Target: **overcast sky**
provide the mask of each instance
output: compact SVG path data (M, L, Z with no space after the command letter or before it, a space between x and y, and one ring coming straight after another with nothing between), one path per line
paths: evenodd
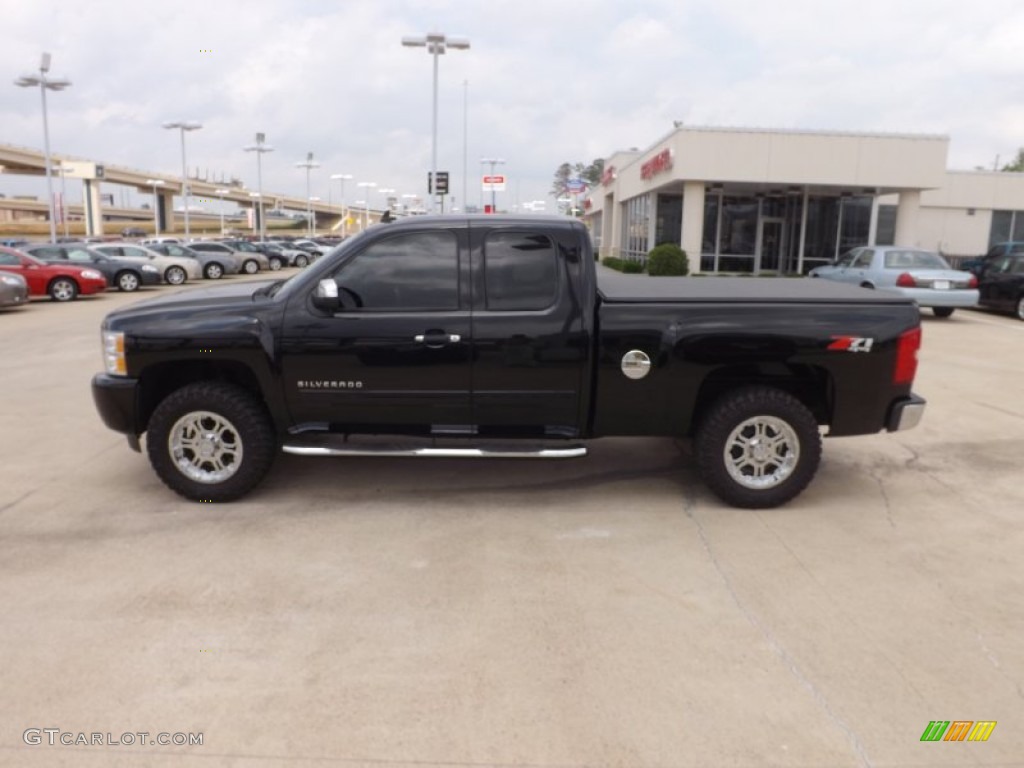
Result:
M510 184L504 205L547 198L554 171L562 161L590 161L626 147L646 148L671 130L674 119L693 125L939 133L951 136L949 167L967 169L1008 160L1024 142L1024 5L1018 0L856 0L783 0L588 0L245 0L173 0L169 2L0 0L6 87L0 88L0 142L42 148L39 91L17 88L10 81L37 68L41 51L53 54L52 75L71 78L70 90L49 95L51 150L158 173L180 174L179 133L161 129L162 121L193 118L205 126L187 137L189 166L256 184L255 155L241 151L262 130L275 151L264 156L264 189L303 196L306 172L294 167L310 150L322 167L313 171L312 194L337 201L340 188L330 173L351 173L345 194L350 203L363 195L354 182L371 181L402 193L425 194L431 144L431 58L424 49L402 48L400 38L436 30L470 39L472 48L440 57L439 102L439 169L451 171L453 196L463 198L463 99L468 81L468 200L479 202L480 157L503 157ZM0 175L0 193L17 194L27 182Z

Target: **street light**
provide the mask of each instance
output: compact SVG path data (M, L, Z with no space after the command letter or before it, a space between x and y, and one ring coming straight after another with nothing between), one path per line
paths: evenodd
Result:
M490 176L494 177L495 166L499 164L505 164L506 160L499 158L481 158L481 164L490 164ZM492 200L491 205L492 213L497 213L496 202L496 191L492 180L491 186Z
M54 168L59 174L61 178L61 193L62 197L61 214L63 233L65 240L69 239L69 219L68 204L66 192L66 174L71 171L70 167L66 166L62 163Z
M442 32L432 32L423 37L402 37L402 46L413 47L426 47L428 51L433 57L433 103L432 136L431 183L432 189L431 196L431 212L436 211L437 167L437 136L438 114L438 56L444 54L448 48L463 50L471 48L469 40L464 38L447 38Z
M359 182L357 186L366 188L365 198L364 229L369 226L369 214L370 196L371 188L374 188L378 185L374 182Z
M352 180L352 173L332 173L330 178L335 179L341 182L341 234L344 235L348 234L348 211L345 207L345 182Z
M214 191L220 198L220 228L222 238L225 234L224 215L224 196L232 190L220 188Z
M167 183L161 179L154 179L150 178L144 182L152 187L154 220L154 235L160 235L159 218L159 204L157 192L157 186L163 186Z
M41 92L44 135L44 149L45 171L47 183L50 238L51 243L56 242L56 227L51 172L51 165L48 128L48 120L46 94L47 90L59 91L71 85L70 79L62 78L48 78L51 57L49 53L44 52L41 57L39 75L24 75L15 80L15 84L21 87L39 87Z
M189 206L189 187L188 183L185 141L185 132L190 131L197 130L203 127L198 121L187 121L181 120L179 121L165 122L161 125L166 129L179 129L181 138L182 170L182 190L184 209L185 239L188 240L190 233Z
M263 153L269 152L273 152L273 147L269 145L265 144L265 133L256 133L256 144L244 147L244 151L257 153L258 185L258 200L257 221L259 232L261 242L265 241L265 213L263 209L262 190L261 159Z
M309 229L309 237L313 237L312 211L309 200L310 196L310 173L311 169L320 167L320 164L314 161L312 152L308 152L305 161L296 163L296 167L302 168L306 168L306 186L307 208L307 218Z
M311 222L315 221L312 217L314 216L312 209L312 203L321 201L321 198L318 196L310 196L308 200L307 204L309 212L311 224L311 237L314 237L316 233L315 225Z

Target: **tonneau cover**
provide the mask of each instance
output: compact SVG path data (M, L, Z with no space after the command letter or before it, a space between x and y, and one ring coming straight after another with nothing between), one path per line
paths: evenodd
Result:
M895 292L868 289L819 278L691 277L654 277L647 275L624 274L598 265L598 293L605 303L723 302L774 303L816 303L907 304L913 301Z

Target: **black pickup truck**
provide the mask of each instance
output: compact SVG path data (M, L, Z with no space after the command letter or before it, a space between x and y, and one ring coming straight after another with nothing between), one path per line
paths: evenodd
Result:
M107 427L125 434L136 451L143 432L152 467L170 488L191 500L228 501L247 493L266 475L277 452L317 456L568 457L586 454L584 440L606 436L692 436L696 463L706 484L730 505L774 507L801 493L817 471L822 435L841 436L905 429L918 423L926 403L911 392L921 335L917 305L895 294L803 279L677 278L620 275L597 265L587 231L578 221L553 217L412 217L373 227L288 280L193 289L163 296L109 314L101 327L106 371L92 379L94 400Z

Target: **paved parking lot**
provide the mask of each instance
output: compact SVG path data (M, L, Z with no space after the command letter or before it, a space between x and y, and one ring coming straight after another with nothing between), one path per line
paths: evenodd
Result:
M0 314L0 660L0 764L16 766L451 766L1024 766L1024 323L992 314L959 312L948 322L927 317L918 389L930 402L923 424L911 433L826 441L822 470L808 491L784 509L756 512L725 508L700 485L684 445L645 439L598 441L587 459L564 463L280 458L266 484L241 502L213 507L184 502L162 486L145 461L96 417L87 383L101 365L98 326L105 312L139 298L115 293L59 306L44 302ZM23 733L32 727L76 734L202 733L202 746L121 745L26 745ZM932 720L998 721L986 743L921 743L921 734Z

